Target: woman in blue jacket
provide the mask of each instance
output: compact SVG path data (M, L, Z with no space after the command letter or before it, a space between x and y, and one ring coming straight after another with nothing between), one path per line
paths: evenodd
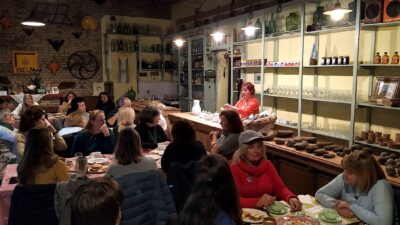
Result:
M346 217L353 217L355 216L365 223L372 225L391 225L393 218L393 191L391 185L386 181L384 173L372 155L365 151L356 151L343 158L342 165L344 172L329 183L317 191L315 197L323 206L336 209L341 216Z

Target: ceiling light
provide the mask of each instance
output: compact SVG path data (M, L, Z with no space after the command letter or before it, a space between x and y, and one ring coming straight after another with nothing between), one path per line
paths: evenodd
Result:
M37 14L35 10L31 10L29 16L21 22L21 24L27 26L31 26L38 27L45 26L45 24Z
M253 36L256 30L260 29L261 28L257 27L254 26L252 21L253 15L252 11L250 11L249 15L249 19L246 27L245 27L240 30L244 30L246 35L246 36L250 37L248 36Z
M215 31L215 32L210 35L213 37L213 38L215 42L221 42L225 35L223 32L219 31Z
M186 41L185 41L181 38L177 38L177 39L173 41L177 47L182 47L183 45Z
M332 20L337 21L343 18L345 14L349 13L353 10L349 10L351 9L341 7L341 4L338 2L337 2L332 9L323 13L324 15L328 15L330 16Z

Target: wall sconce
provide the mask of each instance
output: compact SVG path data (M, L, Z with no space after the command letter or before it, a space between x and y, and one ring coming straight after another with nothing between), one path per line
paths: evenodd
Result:
M244 30L245 34L249 37L249 36L253 36L256 30L260 29L260 27L255 27L253 21L252 23L253 14L252 9L249 14L249 18L247 24L248 25L240 30Z
M186 41L181 38L178 38L173 41L178 48L182 47L183 45Z
M29 16L22 21L21 24L26 26L30 26L39 27L45 26L45 24L43 20L42 22L42 18L38 16L37 12L33 9L31 9Z
M337 21L343 18L345 14L352 12L350 9L341 7L341 5L338 0L337 2L332 9L323 13L324 15L328 15L330 16L332 20Z

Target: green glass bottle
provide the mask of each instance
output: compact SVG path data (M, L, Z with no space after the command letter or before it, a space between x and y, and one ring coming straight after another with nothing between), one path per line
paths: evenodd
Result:
M286 31L291 31L299 29L299 17L297 13L293 12L289 14L286 18Z
M276 19L274 17L274 13L272 13L271 16L271 18L269 22L269 28L270 34L273 34L278 32L278 28Z

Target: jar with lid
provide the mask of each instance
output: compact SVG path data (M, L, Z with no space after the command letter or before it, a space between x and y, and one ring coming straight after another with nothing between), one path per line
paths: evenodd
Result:
M388 64L389 62L389 57L387 53L388 52L384 52L384 56L383 54L381 62L383 64Z
M394 64L399 64L400 60L400 58L398 54L398 52L394 52L396 53L392 56L392 60L391 63Z
M332 65L332 57L327 57L326 60L326 65Z
M338 58L339 57L335 56L333 57L332 58L332 65L338 65L339 63Z
M381 62L381 57L378 51L374 57L373 62L375 64L380 64Z
M340 65L344 65L344 57L343 56L339 56L338 63Z
M326 65L326 63L327 57L322 57L321 64L322 65Z
M343 64L346 65L350 64L350 59L348 55L347 55L343 57Z

